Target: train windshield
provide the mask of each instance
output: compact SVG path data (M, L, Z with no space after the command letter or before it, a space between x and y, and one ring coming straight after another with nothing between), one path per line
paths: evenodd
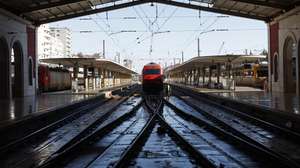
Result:
M160 74L160 69L145 69L143 72L144 75L149 75L156 74Z
M258 78L259 77L267 77L268 75L268 68L266 68L268 67L264 68L263 67L257 71Z

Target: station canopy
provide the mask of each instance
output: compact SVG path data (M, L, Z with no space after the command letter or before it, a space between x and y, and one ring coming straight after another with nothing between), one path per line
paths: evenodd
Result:
M224 14L260 20L270 22L273 18L291 10L300 4L300 0L0 0L0 7L32 22L37 25L57 21L78 17L98 13L119 9L142 4L149 3L157 3L181 7Z
M165 72L166 74L170 72L180 72L180 71L192 69L197 68L208 67L211 65L222 64L220 65L231 64L236 64L234 65L245 63L253 62L257 61L261 62L267 60L267 57L264 55L217 55L215 56L207 56L195 57L181 64L177 64L174 66L169 67L165 69Z
M126 67L112 61L105 59L87 58L51 58L47 59L40 59L40 62L45 63L60 65L62 65L66 67L76 67L76 66L81 67L88 66L86 67L102 68L113 71L118 72L125 74L137 74L137 73Z

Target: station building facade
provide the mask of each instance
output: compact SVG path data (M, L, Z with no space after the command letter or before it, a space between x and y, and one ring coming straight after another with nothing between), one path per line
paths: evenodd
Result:
M0 98L10 98L28 96L36 94L37 82L37 73L36 68L37 64L36 51L36 27L30 23L23 19L1 9L0 10L0 75L1 78L0 83Z
M272 22L268 23L269 25L269 79L270 89L273 91L289 93L296 94L300 95L300 7L296 7L296 8L290 11L275 18Z

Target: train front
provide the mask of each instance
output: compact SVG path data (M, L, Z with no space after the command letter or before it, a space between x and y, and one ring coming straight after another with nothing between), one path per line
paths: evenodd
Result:
M162 69L160 65L155 63L150 63L146 65L145 65L142 72L142 81L143 91L148 92L158 92L163 90L163 84Z

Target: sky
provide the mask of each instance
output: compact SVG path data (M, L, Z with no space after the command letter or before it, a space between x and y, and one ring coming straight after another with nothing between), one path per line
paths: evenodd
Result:
M138 72L142 70L142 66L150 62L157 62L164 66L173 64L174 58L177 64L183 53L185 61L198 55L197 42L198 37L200 40L200 55L240 54L245 53L245 49L250 50L254 53L260 53L263 49L267 49L267 26L264 22L255 20L242 18L207 12L158 4L151 5L145 3L144 5L136 6L98 14L52 23L49 25L56 27L67 27L71 30L72 36L72 49L73 53L81 52L85 54L90 54L102 52L102 43L105 39L106 48L105 49L106 57L110 59L114 58L117 52L121 54L121 59L132 59L134 64L134 69Z

